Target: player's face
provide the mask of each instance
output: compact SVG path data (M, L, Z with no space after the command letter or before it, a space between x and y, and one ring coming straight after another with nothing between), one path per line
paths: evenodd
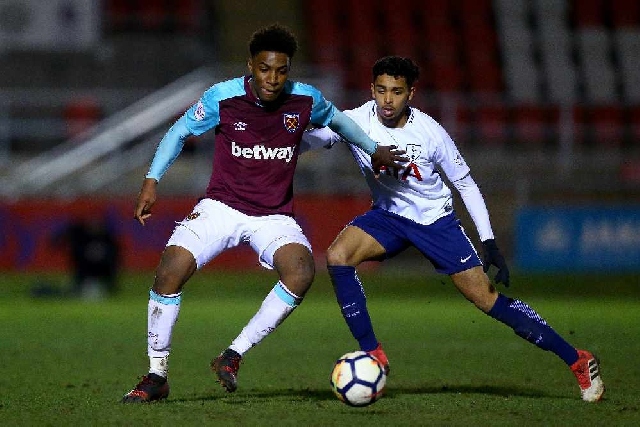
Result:
M284 53L269 51L262 51L249 59L248 64L249 71L253 77L251 84L254 93L262 102L270 102L276 100L282 91L287 80L290 68L290 57Z
M379 121L389 127L401 127L406 123L407 115L407 104L414 97L415 87L408 87L405 77L396 77L384 74L377 77L371 85L372 96L376 103L376 109Z

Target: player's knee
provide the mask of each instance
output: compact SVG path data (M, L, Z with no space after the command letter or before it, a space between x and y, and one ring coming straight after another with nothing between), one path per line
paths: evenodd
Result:
M468 301L472 302L476 307L486 313L493 307L498 295L495 289L488 280L487 276L483 273L480 267L454 274L451 276L454 283L458 289Z
M161 258L160 263L156 269L153 290L158 293L165 295L179 292L196 269L196 263L191 253L182 248L173 246L166 249Z
M315 274L315 267L313 263L302 263L295 269L282 273L280 279L291 292L300 297L303 297L313 282Z
M342 247L333 245L328 248L326 255L327 265L332 266L342 266L349 265L348 262L349 262L348 255L345 250L344 251Z
M488 313L494 305L497 299L498 295L494 287L490 285L489 287L482 286L478 287L477 292L474 293L472 303L473 301L474 305L484 312Z
M300 270L298 273L299 278L297 279L301 282L304 283L308 286L310 286L316 274L316 268L314 263L310 263L300 268Z
M153 291L161 295L166 295L179 292L184 283L184 275L177 271L161 264L156 270Z
M298 270L297 275L297 280L304 286L309 287L314 280L315 272L315 267L314 263L310 263L305 265Z

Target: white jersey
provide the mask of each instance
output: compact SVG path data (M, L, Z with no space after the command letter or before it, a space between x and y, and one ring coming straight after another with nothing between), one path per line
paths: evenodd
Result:
M406 124L400 128L387 128L377 118L375 101L372 100L355 109L343 111L350 117L374 140L381 145L395 145L398 149L405 150L410 160L401 170L383 170L377 180L373 172L369 155L353 145L348 144L370 188L374 206L404 217L421 224L428 225L453 211L452 193L439 174L441 170L451 182L460 180L470 173L470 169L451 138L442 126L432 118L416 108L411 108ZM340 136L325 128L316 131L331 132L330 145L342 140ZM314 148L322 139L314 141L307 138L308 148ZM327 139L326 133L323 140L326 145Z

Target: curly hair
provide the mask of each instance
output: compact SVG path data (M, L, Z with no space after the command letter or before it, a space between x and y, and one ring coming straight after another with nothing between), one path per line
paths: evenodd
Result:
M262 28L254 32L249 42L249 51L252 58L263 51L281 52L292 58L296 52L298 46L296 38L292 32L287 28L278 24L274 24Z
M412 59L398 56L386 56L376 61L372 69L373 81L379 76L385 74L398 78L399 77L404 77L407 83L408 87L412 87L419 77L419 68L415 62Z

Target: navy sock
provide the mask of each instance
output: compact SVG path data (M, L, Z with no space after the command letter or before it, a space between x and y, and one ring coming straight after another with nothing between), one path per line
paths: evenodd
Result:
M342 314L353 336L358 342L362 351L367 351L374 350L378 344L366 305L366 297L362 286L356 272L355 267L347 266L328 266L328 270L332 281L337 300L340 306Z
M525 303L519 300L509 298L499 293L497 300L492 308L487 314L512 328L516 334L544 350L551 351L557 355L569 366L576 362L578 358L577 350L568 343L549 326L543 318Z

